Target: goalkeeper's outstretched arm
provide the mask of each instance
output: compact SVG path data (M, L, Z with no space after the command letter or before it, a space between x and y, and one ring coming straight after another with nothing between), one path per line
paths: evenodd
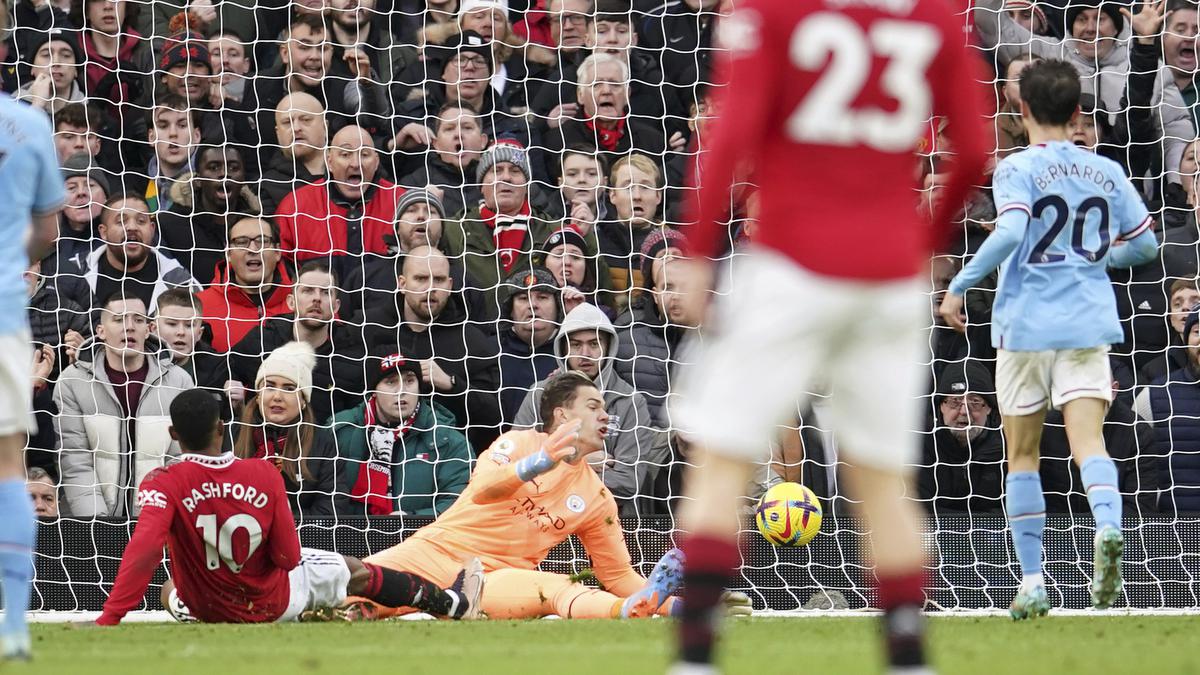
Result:
M480 487L473 495L473 502L477 504L491 504L510 498L523 484L554 469L560 462L573 456L577 452L574 446L581 424L578 419L562 425L548 436L542 435L542 443L538 450L519 457L510 464L498 465L492 462L479 461L473 481ZM488 452L495 452L494 448Z

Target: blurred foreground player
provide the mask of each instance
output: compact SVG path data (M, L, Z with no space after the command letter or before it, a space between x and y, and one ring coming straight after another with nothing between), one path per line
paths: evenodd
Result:
M279 469L265 460L234 458L232 452L222 452L223 428L218 400L208 392L194 388L181 394L170 404L171 434L184 452L179 463L152 471L141 484L136 500L141 510L133 536L126 547L116 582L97 624L116 625L131 610L139 606L161 558L164 542L169 549L176 599L169 585L163 588L164 604L177 618L190 617L207 622L252 623L295 620L305 611L333 610L341 606L348 594L364 596L386 606L415 606L433 615L459 619L476 617L482 580L477 561L466 561L454 590L444 590L413 574L392 571L331 552L301 548Z
M52 248L57 231L58 212L67 198L58 166L51 126L44 113L0 93L0 243L0 339L0 541L0 578L4 601L4 617L0 629L0 659L27 660L30 655L30 642L25 613L28 605L33 568L32 553L36 535L34 512L25 488L24 448L27 435L35 431L30 385L33 348L26 316L23 270ZM0 13L0 38L7 38L8 13ZM6 47L0 45L0 61L6 56Z
M700 458L686 480L684 605L679 637L681 650L673 673L713 673L714 607L739 562L737 501L773 435L822 373L832 385L831 413L840 448L853 465L846 476L869 527L890 667L897 673L926 673L923 645L924 557L917 504L903 499L910 467L917 459L918 402L927 372L921 365L928 303L921 277L933 249L945 238L985 160L982 94L971 89L980 79L962 39L962 21L940 0L829 0L746 0L718 24L718 38L727 55L715 110L732 113L717 119L696 168L695 255L674 280L697 312L710 296L714 278L713 259L726 239L722 224L737 170L749 168L748 181L759 185L761 233L749 255L739 258L710 314L716 335L695 346L675 417L700 450ZM932 115L945 116L956 158L932 226L916 213L915 152ZM861 199L864 179L873 187L869 199Z

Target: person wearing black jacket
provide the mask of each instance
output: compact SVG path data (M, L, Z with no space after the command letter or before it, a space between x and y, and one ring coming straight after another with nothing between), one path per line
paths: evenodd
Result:
M432 247L424 246L413 250L405 257L398 283L400 293L392 304L367 309L355 323L366 323L361 334L366 346L393 345L410 359L422 361L423 380L433 386L433 400L451 411L477 452L487 448L499 434L500 417L498 348L495 340L468 320L453 290L449 262L444 254Z
M444 206L444 216L462 213L467 207L477 205L482 197L481 187L475 179L480 156L489 144L489 138L483 127L483 121L475 109L459 101L452 101L442 105L430 121L433 133L430 149L421 165L398 181L403 186L413 188L436 187L442 190L441 200Z
M280 145L280 153L274 154L262 174L258 193L263 215L272 216L286 196L302 186L313 184L325 176L326 170L324 150L328 143L328 130L324 107L318 99L307 93L299 92L286 96L280 100L275 110L274 129Z

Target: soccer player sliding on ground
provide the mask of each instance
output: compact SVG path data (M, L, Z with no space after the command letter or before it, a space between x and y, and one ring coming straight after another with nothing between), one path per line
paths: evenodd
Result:
M1119 164L1072 144L1067 126L1079 112L1080 86L1077 73L1069 63L1047 59L1026 68L1020 78L1021 115L1032 147L1003 159L994 172L993 193L998 215L995 230L950 285L939 312L950 326L965 331L964 292L1002 265L992 316L993 345L997 348L997 391L1008 455L1006 508L1023 579L1009 612L1015 620L1044 616L1050 610L1042 573L1042 539L1045 522L1045 500L1039 473L1039 446L1047 408L1061 408L1072 453L1078 466L1096 524L1092 602L1098 609L1110 606L1121 591L1122 505L1116 466L1106 451L1102 435L1104 418L1113 396L1108 347L1125 339L1106 267L1132 267L1152 259L1157 251L1153 221Z
M175 611L208 622L269 622L295 620L304 611L340 608L348 594L367 597L385 606L414 606L436 616L470 620L478 614L482 577L477 561L463 560L454 589L445 590L414 574L394 571L331 552L301 548L281 474L270 462L252 459L236 460L231 452L222 452L223 424L219 415L219 403L210 393L197 389L182 393L170 404L171 434L184 453L179 463L152 471L141 483L136 502L141 510L133 536L126 547L116 582L97 624L114 625L141 602L153 574L159 564L164 543L168 545L175 589L184 608L169 599L170 588L164 588L164 604Z
M718 20L717 37L726 54L718 72L717 116L695 170L694 259L676 269L675 286L698 313L713 294L713 259L728 241L726 221L735 177L760 186L759 248L736 260L709 315L711 330L689 360L674 420L698 447L697 461L685 479L685 589L677 673L712 673L715 607L740 559L736 539L741 523L736 510L754 466L766 459L766 447L822 374L831 385L831 414L840 454L850 462L845 475L867 524L890 667L897 672L926 673L923 644L925 557L918 505L903 495L918 456L919 404L929 370L922 365L928 318L925 272L932 250L953 232L963 202L985 163L982 91L970 86L981 80L952 5L935 0L740 0L731 14ZM916 149L933 116L945 116L954 156L932 225L916 212Z
M603 452L609 420L602 395L586 375L568 371L547 381L540 406L545 433L534 430L511 431L501 436L480 457L469 483L453 506L432 523L420 529L402 543L365 559L366 563L417 574L436 583L453 578L465 559L477 555L487 576L480 607L489 618L516 619L557 615L563 618L638 618L679 612L678 599L671 597L680 582L683 562L677 550L668 551L646 580L633 569L620 524L617 503L585 458L593 452ZM573 534L577 535L590 557L594 574L607 590L599 590L574 581L568 576L537 570L549 551ZM736 593L722 597L727 613L750 613L750 598ZM351 614L364 618L385 618L396 613L359 602Z

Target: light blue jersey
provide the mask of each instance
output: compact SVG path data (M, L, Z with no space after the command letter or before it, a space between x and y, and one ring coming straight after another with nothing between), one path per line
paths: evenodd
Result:
M993 194L998 213L997 228L952 283L949 291L960 295L1002 263L992 315L993 346L1015 352L1099 347L1124 340L1113 289L1105 268L1134 266L1153 258L1157 248L1150 215L1119 164L1062 140L1036 146L1010 156L999 163L993 176Z
M27 328L26 309L26 286L21 275L28 266L27 243L33 216L55 212L64 204L66 195L53 141L53 131L47 114L0 93L0 335L11 335Z

